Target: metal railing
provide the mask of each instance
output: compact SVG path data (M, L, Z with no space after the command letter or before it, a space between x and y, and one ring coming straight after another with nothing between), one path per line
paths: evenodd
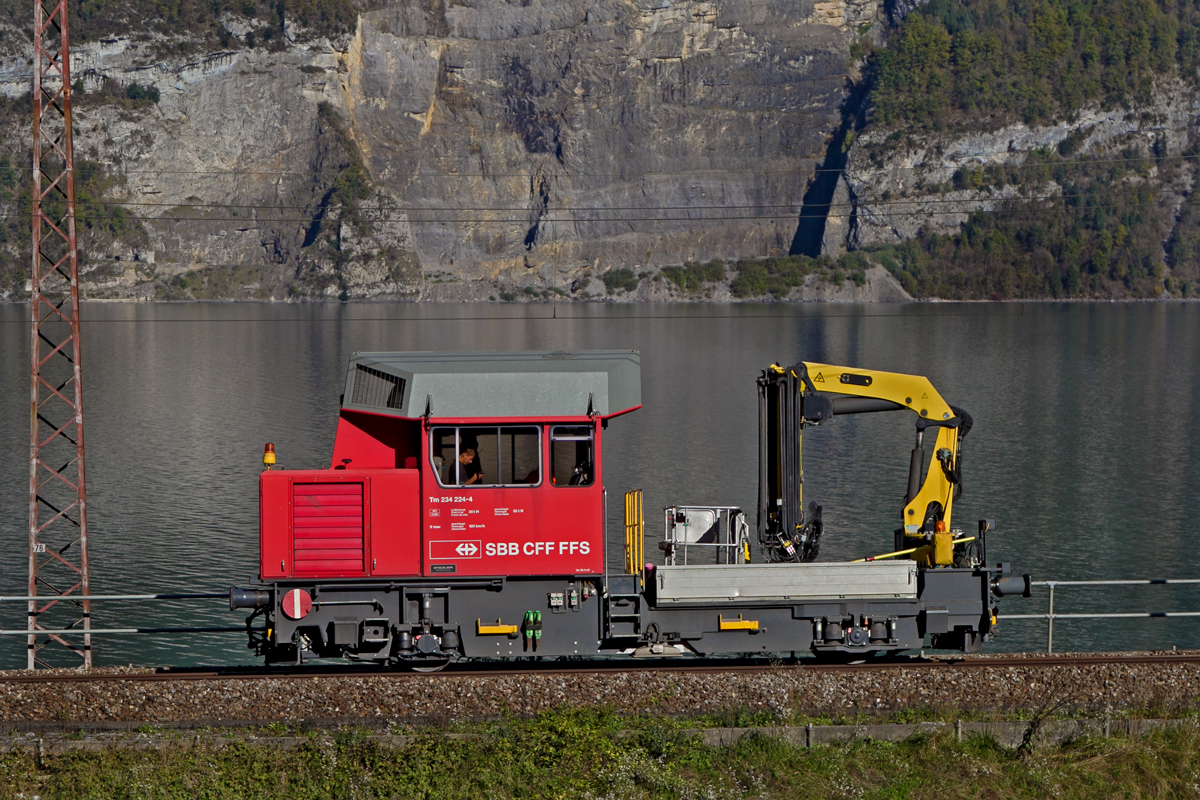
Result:
M666 565L674 566L681 556L683 565L689 565L689 548L696 548L704 558L713 558L716 564L738 564L749 563L750 557L748 528L744 514L739 507L721 506L672 505L664 508L664 536L660 547L666 553Z
M998 615L999 619L1011 620L1028 619L1045 619L1047 623L1047 653L1053 653L1054 620L1083 619L1120 619L1145 618L1200 617L1200 611L1109 612L1059 613L1055 611L1055 592L1057 588L1148 585L1200 585L1200 579L1134 579L1132 580L1101 580L1039 581L1030 582L1032 586L1043 586L1048 588L1048 599L1047 612L1040 614L1006 614Z
M28 629L0 629L0 636L28 636L34 633L56 636L61 635L165 634L172 633L209 633L246 632L246 625L235 627L147 627L98 629L94 628L60 628L32 631ZM229 600L229 593L178 593L176 594L153 594L89 595L87 599L91 602L117 601L122 602L210 600L215 599ZM48 596L0 596L0 603L26 603L32 600L46 600ZM71 598L62 602L72 602Z

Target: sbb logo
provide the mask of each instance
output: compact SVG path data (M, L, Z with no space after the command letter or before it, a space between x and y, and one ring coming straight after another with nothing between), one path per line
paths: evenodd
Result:
M487 556L496 556L519 555L519 548L517 543L513 542L507 543L501 542L499 543L488 543L485 548L485 552Z

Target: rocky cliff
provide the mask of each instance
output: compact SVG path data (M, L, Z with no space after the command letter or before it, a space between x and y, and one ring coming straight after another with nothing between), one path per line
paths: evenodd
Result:
M802 197L835 132L854 69L850 49L865 36L878 36L887 16L877 0L460 0L408 0L361 13L344 35L328 36L290 21L222 12L220 51L205 51L202 38L130 31L76 44L73 60L77 155L89 169L91 205L81 209L86 291L93 296L152 298L478 297L512 294L524 287L593 296L609 293L601 277L614 268L643 273L688 260L782 255L792 247ZM18 18L2 36L0 133L15 165L27 157L29 60ZM12 226L2 251L0 294L21 298L27 257L19 226ZM13 182L8 197L19 203L20 186Z
M1063 205L1089 205L1113 220L1100 224L1099 240L1110 226L1109 252L1130 242L1135 226L1150 227L1141 253L1147 286L1136 287L1108 254L1100 265L1080 247L1060 274L1073 266L1082 271L1106 272L1096 286L1097 293L1113 296L1192 295L1200 290L1194 251L1184 258L1174 245L1196 225L1189 212L1194 184L1200 98L1194 88L1177 80L1160 81L1148 102L1117 108L1086 107L1065 120L1041 125L1014 122L947 132L898 131L884 127L867 131L855 141L837 188L827 230L827 247L875 250L939 236L955 237L975 219L1039 215L1049 220ZM1088 190L1115 164L1121 168L1100 197ZM1031 241L1026 243L1024 258L1055 255Z
M858 113L847 117L836 184L828 189L825 252L866 251L883 264L915 295L951 298L1147 298L1200 296L1200 215L1194 209L1195 160L1200 153L1196 127L1200 104L1200 9L1150 0L1043 0L1034 4L1011 4L996 0L931 0L888 33L886 46L871 53Z
M1200 79L1200 8L1135 0L1047 0L1029 7L992 0L714 0L276 0L116 0L80 5L73 67L84 292L94 297L154 299L609 299L764 298L787 299L1093 297L1193 297L1200 294L1200 212L1191 211ZM0 299L23 299L29 240L27 179L30 61L24 7L0 2L0 205Z

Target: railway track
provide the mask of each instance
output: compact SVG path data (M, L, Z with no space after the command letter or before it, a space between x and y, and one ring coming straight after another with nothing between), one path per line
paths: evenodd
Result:
M404 670L373 667L349 668L343 665L317 665L305 667L228 667L164 668L142 673L68 673L0 674L0 683L164 682L232 680L300 680L320 678L355 678L400 677L433 680L451 677L547 676L573 674L612 674L645 671L680 673L756 673L782 669L800 669L821 672L850 672L904 669L939 670L964 670L1007 667L1044 668L1064 666L1200 664L1200 652L1179 653L1097 654L1042 656L1009 656L954 658L928 658L917 656L844 663L819 662L813 659L637 659L629 658L582 661L462 662L450 665L438 673L415 673Z

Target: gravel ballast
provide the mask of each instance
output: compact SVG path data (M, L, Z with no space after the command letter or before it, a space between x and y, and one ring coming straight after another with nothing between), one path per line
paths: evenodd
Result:
M985 657L969 667L892 667L880 669L827 670L810 666L780 666L761 672L683 672L642 668L631 672L564 672L490 676L414 675L255 677L147 681L120 679L124 670L89 681L35 682L10 680L30 673L0 673L0 721L84 722L155 723L325 720L404 723L471 721L533 715L558 707L602 707L619 713L688 717L739 710L768 712L782 719L794 715L840 717L892 714L907 710L1006 712L1083 709L1106 713L1179 712L1195 708L1200 694L1200 661L1038 665L1038 658L1028 658L1028 665L989 665Z

